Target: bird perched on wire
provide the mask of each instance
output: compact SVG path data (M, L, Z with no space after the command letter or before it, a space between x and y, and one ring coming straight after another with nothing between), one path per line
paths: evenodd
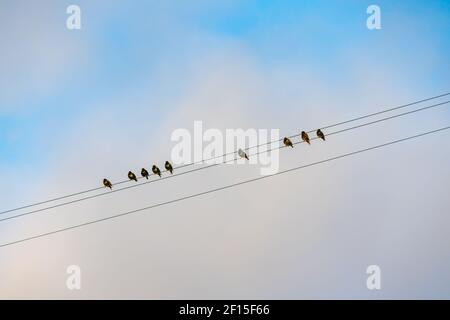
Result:
M241 149L238 150L238 155L242 158L244 158L248 160L249 160L249 159L246 153Z
M161 172L159 168L155 165L153 165L152 168L152 172L160 177L161 177Z
M166 161L165 164L165 169L171 173L172 175L173 173L173 168L169 161Z
M317 137L321 138L324 142L325 140L325 136L323 132L322 133L321 129L318 129L316 132Z
M290 139L286 137L283 139L283 141L284 145L288 147L289 146L293 148L293 145Z
M142 168L141 173L142 177L145 177L147 179L149 178L149 174L147 170L144 168Z
M303 141L304 141L310 145L310 140L308 134L304 131L301 132L301 137Z
M137 178L135 174L133 172L129 171L128 174L128 178L131 180L133 180L137 182Z
M112 184L109 180L105 178L104 180L103 178L103 185L106 187L111 189L112 191Z

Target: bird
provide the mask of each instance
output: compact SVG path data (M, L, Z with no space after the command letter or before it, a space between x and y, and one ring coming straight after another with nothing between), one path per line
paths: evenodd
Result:
M161 177L161 172L159 168L155 165L152 166L152 171L153 173L159 175L157 176Z
M302 130L301 135L302 140L306 142L310 145L310 140L308 135L304 130L303 132Z
M289 146L293 148L293 145L290 139L286 137L283 139L283 142L285 146Z
M242 158L246 158L248 161L249 159L247 155L242 149L241 149L238 150L238 155Z
M144 168L142 168L141 173L142 177L146 177L144 178L148 179L149 175L148 171Z
M171 173L172 175L173 173L173 168L169 161L166 161L165 164L165 169Z
M322 129L318 129L316 132L317 136L323 140L325 141L325 137L324 133L320 130Z
M109 180L105 178L104 180L103 178L103 185L106 187L111 189L112 191L112 184Z
M133 172L129 171L128 174L128 178L131 180L133 180L137 182L137 180L136 176Z

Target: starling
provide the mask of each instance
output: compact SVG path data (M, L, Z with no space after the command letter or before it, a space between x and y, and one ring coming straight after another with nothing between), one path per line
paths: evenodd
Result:
M161 173L159 168L155 165L153 165L152 170L153 173L159 175L157 176L161 177Z
M169 161L166 161L165 164L165 169L171 173L172 175L173 171L173 168Z
M304 131L301 132L301 137L303 141L308 142L306 143L310 144L310 140L308 134Z
M133 172L129 171L128 174L128 178L131 180L133 180L137 182L137 180L136 176Z
M246 158L248 161L249 159L247 155L242 149L241 149L238 150L238 155L242 158Z
M141 173L142 177L146 177L144 178L148 179L149 175L148 171L144 168L142 168Z
M286 137L283 139L283 142L285 146L289 146L293 148L293 145L290 139Z
M108 188L110 188L112 191L112 186L111 182L107 179L105 179L107 178L103 179L103 185Z
M316 133L318 137L325 141L325 136L323 132L322 133L321 129L318 129Z

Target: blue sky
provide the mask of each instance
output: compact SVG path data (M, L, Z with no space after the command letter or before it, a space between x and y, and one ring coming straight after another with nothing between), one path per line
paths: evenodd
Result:
M229 1L210 3L200 2L194 6L172 2L162 5L155 2L142 2L138 4L128 4L114 1L109 4L99 2L96 6L81 2L84 28L80 31L61 31L68 41L81 41L85 47L86 63L77 63L78 56L74 55L68 59L74 61L74 66L64 65L64 75L49 92L35 94L32 84L28 83L26 75L17 79L16 85L21 86L20 97L12 97L7 101L9 112L1 113L1 165L21 165L30 157L39 161L46 154L40 151L46 134L60 130L83 112L86 104L107 97L114 91L138 88L143 78L151 78L157 86L158 79L154 69L169 64L168 68L186 68L189 62L189 54L198 50L207 50L211 38L237 41L251 51L255 60L262 65L275 65L281 61L306 61L316 69L317 73L330 81L338 83L353 81L347 73L349 49L355 48L355 55L362 55L357 50L364 50L366 60L384 58L384 63L391 63L397 66L400 72L405 73L404 82L439 93L448 83L449 69L445 54L438 54L432 61L426 79L410 79L423 61L416 61L417 52L426 51L423 46L432 46L440 53L449 52L449 4L445 1L381 1L383 30L371 32L364 28L367 15L363 13L370 2L358 1L341 2L335 1ZM54 15L48 28L60 28L65 18L65 2L48 2ZM193 37L198 37L198 41L204 42L200 48L192 47L189 43ZM385 52L386 45L395 49ZM176 85L178 79L167 79ZM16 5L6 4L13 9ZM20 14L16 9L12 14ZM412 58L409 51L414 51Z
M4 0L0 5L0 173L10 184L1 185L1 209L59 194L96 186L105 174L119 180L128 165L136 167L151 157L164 157L170 148L170 132L181 126L190 128L193 120L204 120L214 127L272 127L297 131L298 121L310 125L337 121L450 91L450 1L216 1L43 1L39 2ZM402 130L448 123L450 112L444 107L437 115L430 114L408 120ZM66 6L78 3L82 12L82 30L66 30ZM382 30L366 29L367 5L380 5ZM280 286L276 288L284 297L315 296L320 293L297 292L297 288ZM219 230L218 234L237 233L248 245L253 242L238 231L222 230L210 221L201 222ZM102 205L85 208L86 218L106 211ZM356 214L356 210L343 205L327 211ZM448 158L448 152L431 157L437 163ZM169 298L184 290L175 288L162 296ZM70 223L72 211L66 209L67 219L54 222ZM384 182L380 181L372 187L379 193ZM385 207L402 207L392 199ZM381 247L382 239L372 245L378 253ZM399 160L405 161L413 152L409 150ZM332 297L339 297L338 288L330 291ZM389 218L385 217L383 227L389 230ZM219 286L213 297L222 297L222 293ZM24 187L22 176L32 177ZM355 288L354 296L367 297ZM435 174L446 178L449 170ZM67 171L73 180L64 183ZM70 259L61 252L61 262ZM74 253L82 248L73 243ZM270 239L259 233L262 242ZM387 127L386 137L395 127ZM250 202L241 194L245 206ZM7 230L22 230L14 225ZM360 190L366 187L362 178ZM351 147L342 141L342 148ZM361 173L373 170L362 168ZM379 162L367 161L374 166ZM30 253L24 249L23 256Z

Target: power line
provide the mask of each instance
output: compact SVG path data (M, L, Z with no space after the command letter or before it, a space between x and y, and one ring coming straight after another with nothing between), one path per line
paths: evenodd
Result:
M417 104L450 95L450 93L446 93L440 95L420 100L416 101L406 104L391 108L383 110L377 112L354 118L344 121L324 126L317 128L327 129L341 125L360 120L370 117L378 115L403 108ZM236 153L236 151L232 152L226 153L222 155L212 157L208 159L205 159L196 163L191 163L177 167L180 168L200 163L222 157ZM263 145L268 145L272 143L278 142L282 142L283 138L281 139L249 147L244 149L246 151L259 147ZM432 107L437 106L450 102L448 101L438 104L431 106ZM317 129L313 129L305 132L309 133L314 133ZM293 135L287 137L292 138L298 136L298 134ZM421 111L421 109L417 111Z
M320 127L319 128L323 129L327 129L352 122L360 120L392 111L408 107L413 105L432 100L440 98L445 96L450 95L450 92L420 100L417 100L410 103L372 113L354 118L344 121ZM97 187L73 193L30 204L6 210L0 212L0 214L3 214L19 210L24 209L43 204L60 200L95 191L100 190L105 188L103 187ZM227 153L200 161L174 167L174 171L175 170L194 165L204 163L202 162L213 160L217 158L224 157L236 153L236 151ZM275 142L281 142L282 138L277 141L270 141L270 142L257 145L246 148L245 151L259 147L263 145L268 145ZM118 185L130 182L130 180L121 180L123 181L116 182L112 185ZM295 137L297 135L290 135L289 138ZM311 130L306 133L311 133L316 130ZM156 175L152 173L148 176L153 176ZM142 179L144 177L138 177L138 179ZM163 170L163 172L167 172L167 170Z
M362 116L358 117L331 125L331 127L332 127L363 119L377 115L396 110L400 109L416 104L424 102L442 97L449 95L450 93L446 93L437 96L428 98L418 101L417 101L407 104L402 105L388 109ZM325 126L320 128L325 129L330 128L330 126L329 126Z
M370 147L330 158L285 170L279 172L271 175L250 179L213 189L183 197L141 208L133 210L107 217L64 228L58 229L50 232L44 233L14 241L3 244L0 245L0 248L40 238L78 228L110 220L148 210L186 200L194 198L243 185L275 176L299 170L309 167L329 162L351 156L372 150L382 148L387 146L421 137L427 135L450 129L450 125L442 128L415 135Z
M4 221L10 220L44 211L91 199L125 190L168 179L194 172L206 169L230 162L238 160L240 157L235 157L231 159L205 166L163 177L157 180L149 180L142 183L132 185L110 191L81 198L42 208L26 212L12 216L0 219L0 223ZM406 112L365 123L326 134L327 137L344 132L356 129L378 123L399 117L433 108L439 106L449 103L450 101L440 103L420 108ZM264 153L279 149L286 148L285 144L266 150L257 152L249 155L251 157ZM304 143L304 141L300 141L298 142L294 142L293 145ZM315 140L319 137L313 137L309 140Z

